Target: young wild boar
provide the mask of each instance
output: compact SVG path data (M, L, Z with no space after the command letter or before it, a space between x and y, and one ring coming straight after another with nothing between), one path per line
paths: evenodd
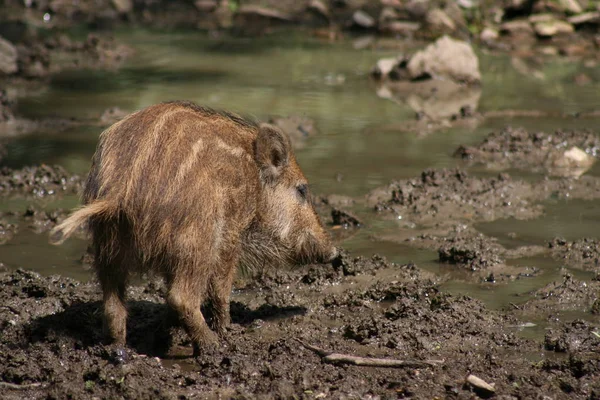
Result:
M229 321L229 299L234 275L239 264L251 267L268 263L327 262L337 255L308 198L307 182L295 159L288 137L274 126L247 121L234 113L219 112L188 102L171 102L151 106L128 116L102 133L83 192L83 206L51 232L51 240L59 245L78 227L87 222L92 234L95 255L94 266L104 294L105 331L117 345L125 345L127 311L124 303L128 277L135 272L154 272L163 276L168 287L167 303L177 314L194 344L195 355L203 345L216 341L216 336L209 328L199 307L207 300L213 311L212 329L221 334Z

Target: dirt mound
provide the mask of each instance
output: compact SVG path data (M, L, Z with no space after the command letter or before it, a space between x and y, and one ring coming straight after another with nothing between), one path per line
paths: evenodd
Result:
M553 282L531 293L534 297L526 303L521 306L521 309L527 311L534 311L539 315L540 311L547 313L551 316L558 312L565 310L585 310L586 312L595 313L596 302L600 288L600 280L584 281L573 278L571 274L565 273L561 281L557 282Z
M57 166L40 165L40 166L25 167L17 170L5 167L0 169L0 196L15 195L32 195L36 197L43 197L60 193L76 193L81 188L82 180L79 176L68 173L64 168Z
M593 271L600 273L600 243L597 239L591 238L582 238L572 242L567 241L556 237L549 245L553 257L564 262L566 266Z
M524 129L507 128L499 132L492 132L477 146L461 146L454 155L467 161L470 165L477 164L486 165L488 169L501 170L511 168L516 168L530 170L536 172L548 172L558 175L569 174L569 169L587 167L597 158L600 147L600 138L596 134L586 131L556 131L553 135L542 132L530 132ZM573 152L573 148L579 149L584 155L580 162Z
M488 221L500 218L513 217L519 219L529 219L541 215L542 208L531 203L540 199L540 195L530 183L511 179L510 175L502 174L495 178L479 178L470 176L464 171L459 169L449 170L438 170L428 169L418 178L396 181L386 187L374 190L368 196L367 201L378 211L388 211L419 224L429 224L450 222L448 215L454 221L469 220Z

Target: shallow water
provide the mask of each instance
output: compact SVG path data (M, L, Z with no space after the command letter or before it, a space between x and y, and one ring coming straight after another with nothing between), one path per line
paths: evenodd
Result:
M550 118L489 119L477 127L447 129L424 135L402 132L400 128L413 119L416 111L408 105L379 98L367 74L378 58L397 54L397 49L355 49L351 40L333 44L293 33L256 39L212 38L196 33L159 33L139 30L118 32L117 37L137 49L136 55L119 71L66 71L54 77L49 88L19 101L19 113L29 117L98 117L106 108L115 106L132 111L157 102L176 99L189 99L205 105L228 109L264 119L272 115L300 114L315 119L321 134L307 140L297 156L316 193L361 196L391 180L416 176L425 168L459 166L452 154L459 144L478 143L488 132L510 125L551 132L557 128L596 128L597 119ZM600 108L599 87L597 83L583 87L573 84L573 76L582 71L594 77L596 72L576 62L556 60L537 67L539 79L522 75L513 68L509 57L480 54L484 85L478 110L529 109L557 112L579 112ZM476 226L485 234L496 237L508 248L530 243L542 245L557 235L570 239L594 235L600 215L597 202L573 201L547 203L547 215L535 221L502 220ZM53 134L35 133L8 142L8 155L0 163L13 167L42 163L59 164L71 171L83 174L87 171L101 128L88 126ZM23 267L47 274L59 273L84 280L91 275L77 262L87 245L82 240L73 240L61 247L49 247L45 235L35 235L22 228L12 241L0 248L0 258L10 267ZM513 302L515 294L528 292L558 277L559 264L548 258L513 260L516 265L534 265L545 272L539 276L499 285L466 284L458 275L443 287L453 292L474 295L495 308ZM421 267L437 273L447 274L449 269L436 264L436 253L391 243L374 241L371 235L395 228L385 224L370 224L341 245L357 254L382 254L399 263L414 262ZM25 203L18 200L1 200L0 209L26 207ZM78 201L73 196L47 206L72 207ZM600 175L600 166L595 166L587 174ZM526 173L510 171L515 176L531 177ZM491 173L480 167L472 173Z

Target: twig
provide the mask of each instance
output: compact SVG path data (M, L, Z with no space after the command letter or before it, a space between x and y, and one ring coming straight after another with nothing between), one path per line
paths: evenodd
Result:
M305 343L297 338L295 339L304 347L314 352L322 357L322 361L333 364L348 364L360 366L368 366L394 368L409 367L415 368L428 367L433 367L443 363L441 360L428 360L424 361L414 360L385 359L375 358L369 358L330 352L318 347Z
M0 388L4 388L16 390L26 390L34 388L40 387L44 384L40 383L22 384L17 384L6 382L0 382Z

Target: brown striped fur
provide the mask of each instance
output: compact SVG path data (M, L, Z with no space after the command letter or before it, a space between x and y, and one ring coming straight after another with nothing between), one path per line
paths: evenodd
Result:
M229 300L234 274L239 264L252 267L275 263L328 261L336 252L305 194L306 180L295 159L288 137L275 127L250 121L231 113L219 112L188 102L171 102L152 106L132 114L102 132L83 194L84 206L51 232L51 240L60 244L79 226L87 222L92 234L96 269L104 294L106 330L111 339L122 346L125 342L126 328L125 292L129 276L135 272L153 272L163 275L168 287L167 303L175 310L193 341L196 354L203 345L217 340L208 327L199 307L209 299L214 313L213 329L222 333L229 320Z

